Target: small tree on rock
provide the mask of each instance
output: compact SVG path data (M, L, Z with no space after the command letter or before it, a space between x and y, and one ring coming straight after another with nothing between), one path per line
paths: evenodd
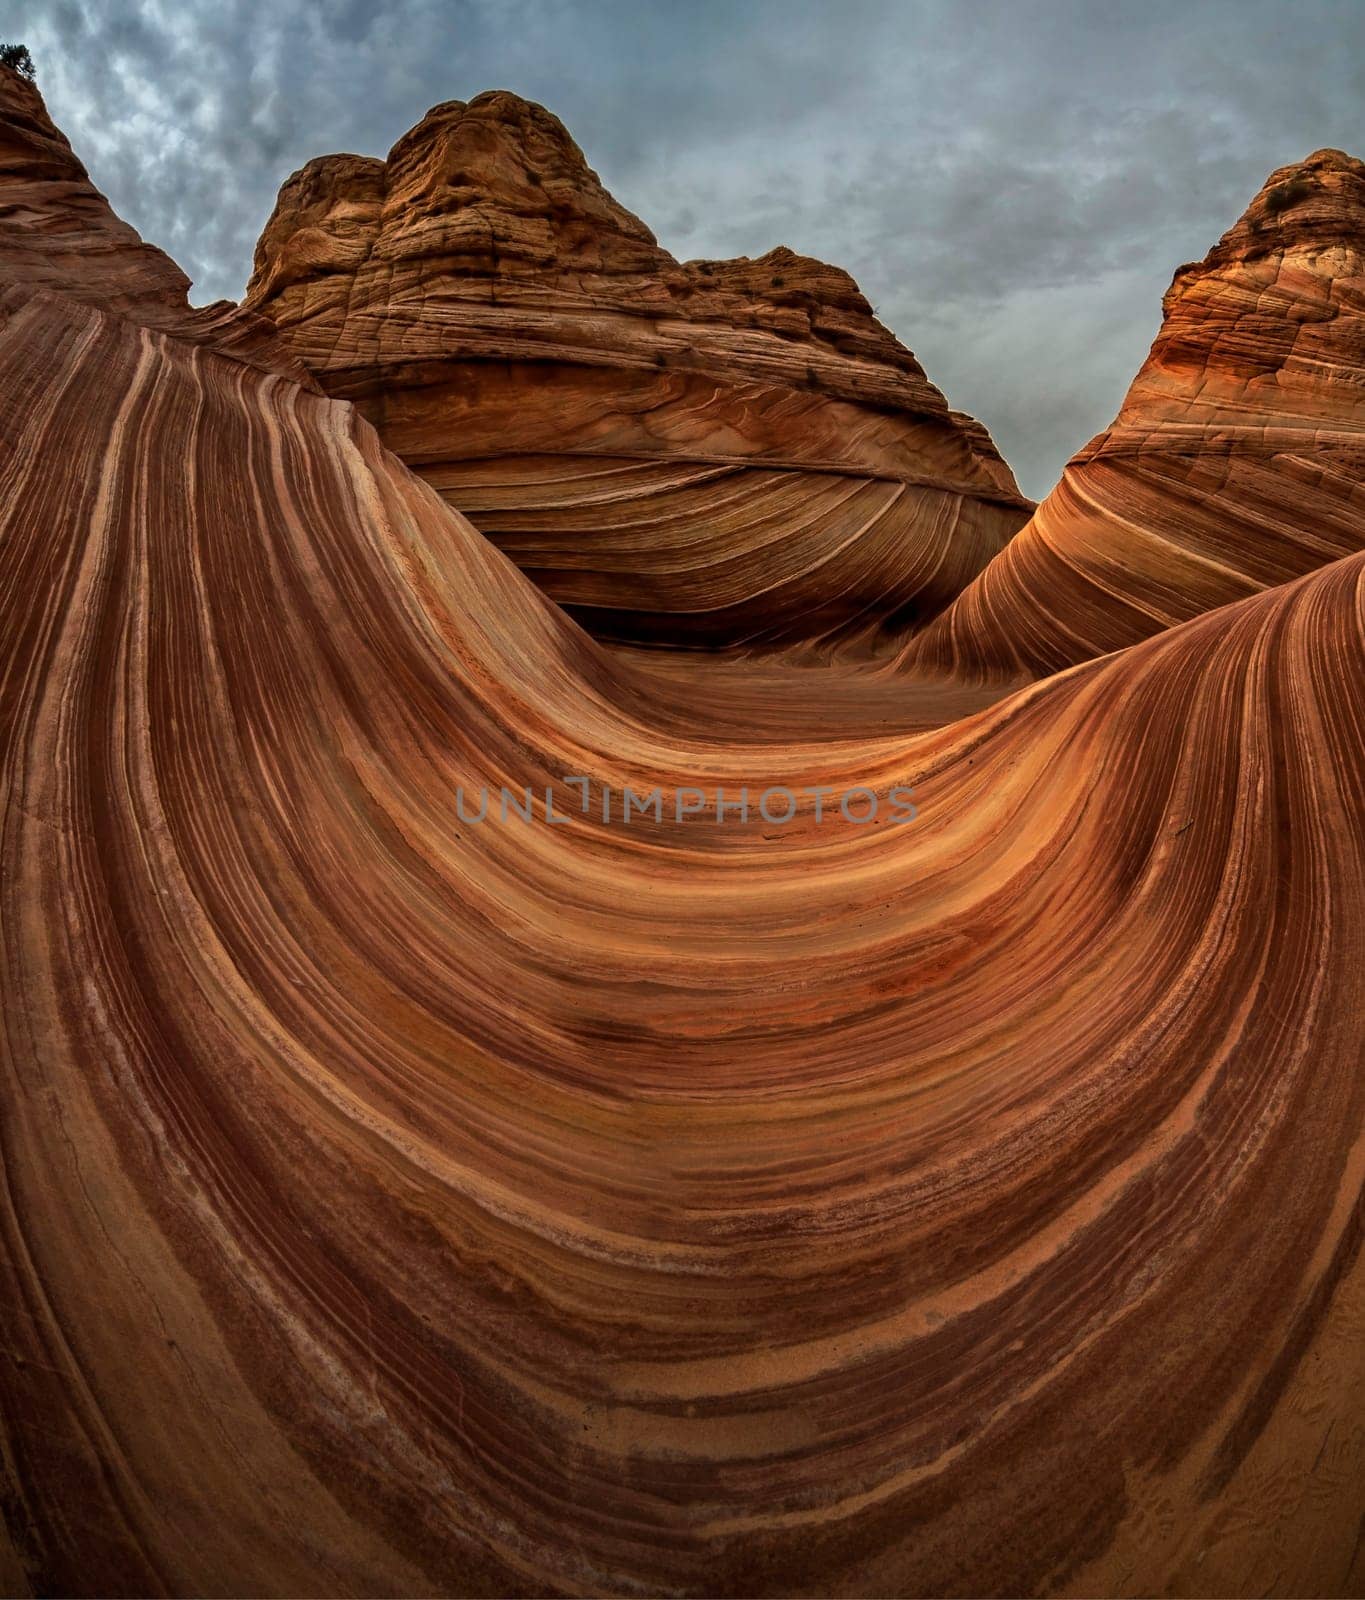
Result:
M2 44L0 48L0 65L10 68L29 81L35 81L35 70L29 52L24 44Z

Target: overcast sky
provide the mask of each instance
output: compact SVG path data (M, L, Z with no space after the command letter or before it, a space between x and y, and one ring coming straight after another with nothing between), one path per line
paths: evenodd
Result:
M195 281L194 300L241 296L255 243L281 181L310 157L338 150L380 155L435 102L508 87L558 112L606 184L678 257L757 255L779 243L843 265L954 405L984 419L1027 493L1042 496L1068 456L1111 419L1158 326L1161 296L1178 264L1200 256L1241 211L1271 169L1331 144L1365 156L1365 0L1139 0L1127 5L1095 0L828 0L282 0L259 6L223 0L0 0L0 39L28 43L51 112L119 213L174 256Z

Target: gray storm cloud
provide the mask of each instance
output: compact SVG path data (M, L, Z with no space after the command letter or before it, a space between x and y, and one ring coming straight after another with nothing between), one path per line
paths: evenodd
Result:
M196 282L196 300L241 296L255 242L282 179L310 157L338 149L381 155L433 103L501 86L543 102L562 117L608 186L680 257L758 254L779 243L844 265L953 404L983 418L1029 494L1045 493L1069 455L1110 420L1157 327L1161 295L1178 263L1198 257L1238 215L1271 169L1329 144L1365 155L1365 4L1205 0L1203 4L920 3L571 3L565 0L403 0L385 5L286 0L268 8L220 0L41 0L0 10L0 37L28 43L49 108L119 212L177 259Z

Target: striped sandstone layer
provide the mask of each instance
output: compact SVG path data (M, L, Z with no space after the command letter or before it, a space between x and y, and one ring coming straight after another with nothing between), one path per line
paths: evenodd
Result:
M907 665L974 678L1038 676L1131 644L1183 620L1298 576L1365 546L1365 164L1330 148L1273 173L1244 216L1200 263L1180 268L1165 298L1163 326L1113 425L1076 456L1027 526L905 654Z
M589 638L393 455L351 405L84 299L10 283L0 288L0 1580L5 1594L1357 1593L1362 1582L1365 1092L1359 1033L1365 1006L1365 555L1343 560L924 734L859 735L696 728ZM565 773L637 788L913 784L921 814L912 826L853 825L805 800L790 825L640 820L628 829L578 812ZM550 784L567 823L463 823L457 789Z
M1359 1356L1365 914L1361 625L1365 557L1341 562L925 736L767 746L650 733L651 707L620 691L598 649L388 452L349 406L68 300L8 291L0 312L0 423L4 424L3 831L4 1463L13 1593L510 1593L1260 1592L1352 1592L1365 1465ZM910 827L739 823L605 825L576 811L566 772L618 787L914 783L922 816ZM461 823L455 791L551 783L569 825Z
M265 314L329 394L354 400L388 445L591 630L607 638L663 645L884 649L946 605L1022 525L1030 509L982 425L951 410L910 353L881 325L847 273L780 248L756 260L678 262L604 189L557 117L511 93L496 92L436 107L381 160L346 155L318 158L286 181L258 247L247 303Z

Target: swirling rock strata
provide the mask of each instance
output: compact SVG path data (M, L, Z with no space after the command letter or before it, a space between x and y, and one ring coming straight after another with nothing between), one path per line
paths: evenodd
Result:
M1359 1026L1365 1003L1365 555L1343 560L923 735L754 740L686 728L384 447L350 404L50 287L0 286L0 1498L2 1587L13 1594L1356 1593L1362 1574L1365 1093ZM916 823L857 825L805 793L792 823L605 821L562 784L570 772L614 788L915 787ZM465 822L457 796L500 785L551 787L567 822Z
M906 653L909 664L971 676L1041 675L1125 646L1202 612L1294 578L1365 545L1365 165L1334 149L1274 172L1245 214L1200 263L1180 268L1165 298L1163 326L1113 425L1077 455L1028 525Z
M436 107L382 161L345 155L316 159L287 181L259 244L247 303L264 312L330 395L353 399L387 444L591 630L608 637L655 644L883 647L942 608L1023 523L1029 509L983 426L950 410L912 356L879 322L847 273L780 248L756 260L678 262L605 190L557 118L512 94L497 92Z

